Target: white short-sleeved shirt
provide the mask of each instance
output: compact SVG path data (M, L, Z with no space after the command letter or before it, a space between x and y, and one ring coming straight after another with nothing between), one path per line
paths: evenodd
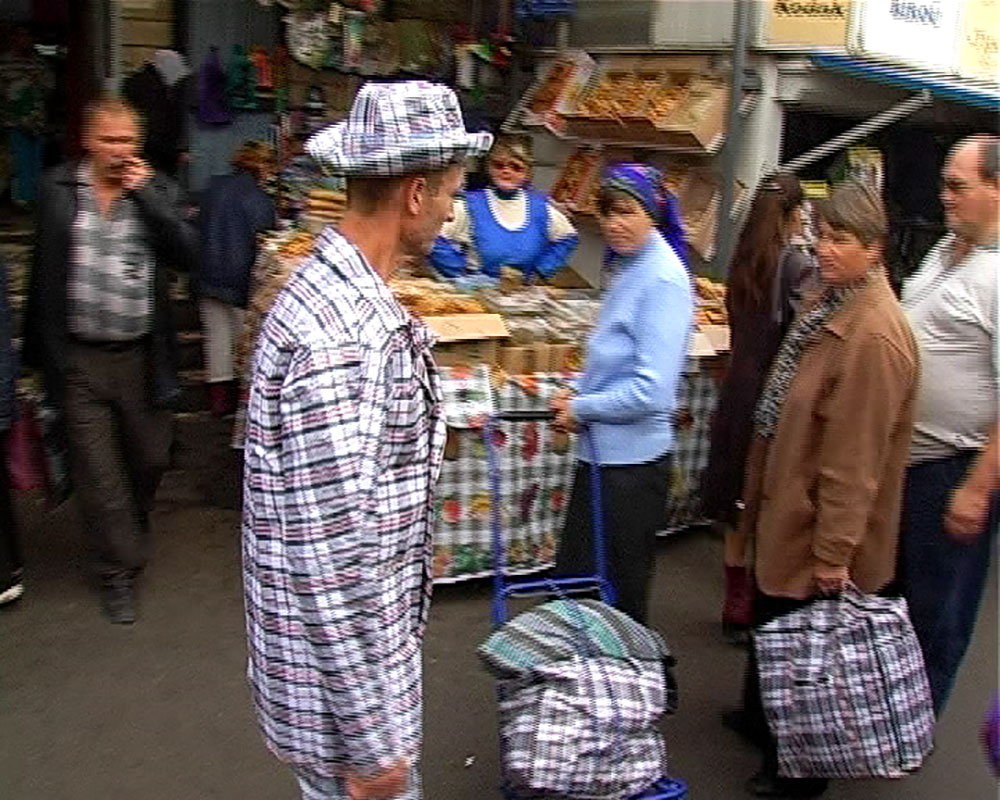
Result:
M925 258L920 268L904 285L902 300L920 350L920 384L910 463L916 463L953 456L959 451L983 449L997 420L1000 381L997 341L999 247L995 245L975 247L960 263L954 264L952 255L956 237L950 233L940 241Z

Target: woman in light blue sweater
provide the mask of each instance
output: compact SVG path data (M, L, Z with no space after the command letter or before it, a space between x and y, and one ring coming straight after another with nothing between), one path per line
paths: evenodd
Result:
M665 518L674 441L673 417L693 319L694 300L690 280L677 249L684 246L676 208L655 168L637 164L621 164L611 167L602 181L599 203L601 230L608 246L612 280L602 306L598 325L589 343L586 365L575 396L562 394L553 401L558 426L572 430L582 423L592 430L597 454L589 451L583 439L566 524L557 559L557 573L567 575L593 571L591 528L589 463L596 458L600 463L605 527L611 576L618 594L618 607L642 623L646 620L647 596L653 570L655 535Z

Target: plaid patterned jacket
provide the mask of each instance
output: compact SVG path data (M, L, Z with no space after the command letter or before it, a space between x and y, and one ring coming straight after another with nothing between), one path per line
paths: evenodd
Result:
M421 645L431 590L432 491L443 459L445 432L439 380L430 355L430 337L423 325L411 319L356 249L339 234L328 229L315 250L278 297L263 326L253 368L245 449L243 555L250 680L258 719L269 748L282 760L325 776L386 768L402 757L418 759L421 733Z

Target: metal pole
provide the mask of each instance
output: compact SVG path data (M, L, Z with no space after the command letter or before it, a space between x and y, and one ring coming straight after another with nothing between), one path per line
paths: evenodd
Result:
M733 227L730 221L730 213L734 200L734 186L740 149L741 127L740 107L743 99L743 85L747 54L751 0L734 0L732 76L730 100L726 140L722 156L720 201L717 219L716 241L713 272L723 277L727 276L733 240Z

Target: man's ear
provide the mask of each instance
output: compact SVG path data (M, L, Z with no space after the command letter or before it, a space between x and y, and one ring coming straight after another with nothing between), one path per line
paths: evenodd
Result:
M407 179L404 186L404 197L406 210L412 216L419 216L422 212L427 199L427 179L422 176L414 176Z

